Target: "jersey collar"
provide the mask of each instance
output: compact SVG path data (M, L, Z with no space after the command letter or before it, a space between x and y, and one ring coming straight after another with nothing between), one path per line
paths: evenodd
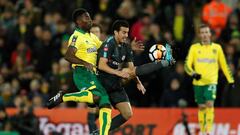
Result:
M77 26L75 30L83 34L88 33L82 29L78 27Z

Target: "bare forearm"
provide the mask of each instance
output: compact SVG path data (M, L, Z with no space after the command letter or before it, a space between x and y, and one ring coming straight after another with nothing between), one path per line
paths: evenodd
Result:
M117 70L115 69L113 69L106 64L105 63L101 63L101 65L100 63L98 69L110 74L117 75L117 72L116 74Z
M141 84L141 82L138 76L136 76L135 75L134 80L137 84Z
M65 56L64 58L69 62L73 64L78 64L85 65L87 62L78 58L75 56Z

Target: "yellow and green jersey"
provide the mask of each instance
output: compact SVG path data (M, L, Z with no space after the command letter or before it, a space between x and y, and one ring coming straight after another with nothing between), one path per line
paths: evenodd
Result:
M82 60L83 60L94 65L96 65L97 55L97 51L99 47L100 47L102 43L98 38L97 36L91 33L83 31L82 29L78 28L76 28L74 32L71 36L69 40L68 46L75 46L73 47L77 48L77 53L76 51L75 56ZM78 66L82 66L84 65L78 64L72 64L72 67Z
M201 45L200 43L196 43L191 46L187 57L185 63L185 71L190 75L191 75L196 72L196 73L201 74L201 79L199 80L193 80L193 84L196 85L200 86L212 84L217 84L219 67L221 68L229 83L233 83L234 81L231 71L227 64L222 48L219 44L213 43L212 43L208 45Z

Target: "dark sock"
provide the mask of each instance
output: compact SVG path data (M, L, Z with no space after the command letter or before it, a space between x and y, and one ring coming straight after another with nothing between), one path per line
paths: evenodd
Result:
M169 66L169 62L165 60L161 60L160 62L155 62L149 63L142 65L141 65L137 67L136 68L136 74L137 76L146 75L158 70L163 67L165 67Z
M119 115L115 116L112 120L110 130L111 131L117 128L118 128L127 121L120 113Z
M97 128L95 121L97 116L95 113L92 113L88 112L88 117L87 115L89 129L90 133L96 130Z

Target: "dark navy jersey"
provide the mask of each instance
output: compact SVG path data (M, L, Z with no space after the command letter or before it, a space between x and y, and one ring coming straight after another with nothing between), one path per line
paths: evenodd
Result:
M128 62L132 62L133 60L133 54L129 44L124 43L118 44L113 36L112 36L105 40L101 46L98 51L98 62L101 57L107 58L108 62L107 63L108 66L114 69L118 69L119 70L123 68L123 64L124 65ZM119 83L119 81L121 78L115 75L109 74L103 71L99 71L99 74L100 80L104 80L109 83ZM108 80L110 81L107 81Z

